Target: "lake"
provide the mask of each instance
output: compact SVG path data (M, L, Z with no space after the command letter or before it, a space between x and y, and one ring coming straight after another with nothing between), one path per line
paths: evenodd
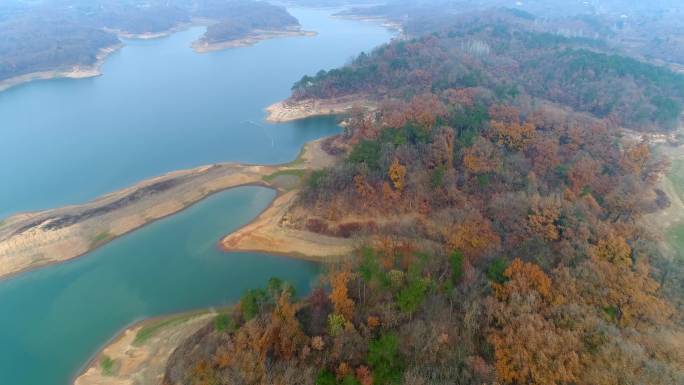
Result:
M140 180L174 170L225 161L274 164L292 160L306 141L338 132L334 117L277 125L264 123L264 108L288 96L293 83L304 75L339 66L361 51L367 51L391 38L390 32L376 24L330 18L329 11L295 9L291 12L299 19L304 29L319 32L318 36L273 39L248 47L203 54L194 54L189 45L205 31L201 26L162 39L126 41L123 49L110 56L102 68L104 76L87 79L63 79L30 83L0 93L0 181L0 218L18 212L50 208L87 201L105 193L129 186Z
M0 131L2 138L0 156L0 218L13 213L79 203L161 173L221 161L276 163L292 160L306 141L339 132L333 118L320 118L287 124L265 124L263 108L288 96L291 84L303 75L342 65L352 56L391 39L391 33L376 24L330 18L330 11L297 9L292 10L305 29L317 31L319 36L268 40L255 46L199 55L188 47L204 30L196 27L156 41L126 41L126 46L106 61L101 78L41 81L23 85L0 94ZM278 276L295 284L300 292L307 292L319 271L317 264L252 253L225 254L216 249L219 238L252 220L276 196L272 190L256 187L243 187L215 195L181 212L120 238L83 257L0 281L0 384L33 385L67 385L95 352L119 331L139 319L170 313L233 303L245 290L263 285L269 277Z
M251 253L222 253L216 245L224 234L245 224L268 205L275 195L274 191L259 187L244 187L217 194L176 215L154 223L114 241L82 258L40 269L0 282L0 384L45 385L66 385L92 354L125 326L137 320L162 314L234 303L245 290L265 285L269 277L277 276L296 285L299 293L307 292L318 271L317 265L313 263Z

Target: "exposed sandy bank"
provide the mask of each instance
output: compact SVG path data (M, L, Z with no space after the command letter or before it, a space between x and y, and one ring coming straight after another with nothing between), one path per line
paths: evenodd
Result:
M282 193L293 188L292 183L287 182L288 176L296 179L295 186L298 182L297 175L308 170L324 167L334 162L334 158L323 151L320 140L306 144L300 158L291 164L276 166L268 166L229 164L219 164L174 172L141 182L131 187L108 194L88 203L32 213L17 214L0 222L0 278L42 266L67 260L80 256L120 236L161 218L176 213L214 193L231 188L246 185L261 185L278 189ZM237 244L236 249L242 250L241 245L249 245L258 250L268 250L278 254L290 254L287 238L280 237L282 250L271 244L257 247L254 242ZM286 203L281 195L277 201L279 206L273 205L265 214L274 215L273 209ZM315 247L316 241L312 237L311 252L301 254L312 255L318 254ZM283 173L282 177L264 178L277 173ZM301 238L301 234L294 234L293 243ZM294 194L285 194L288 198L293 198ZM327 244L329 240L322 240L323 244Z
M123 46L122 44L117 44L106 48L100 49L96 61L93 65L77 65L67 69L36 72L17 76L0 81L0 92L21 84L38 80L45 80L61 78L69 78L74 79L94 77L101 75L101 67L108 56L115 52Z
M315 36L318 34L313 31L304 31L298 28L296 29L291 29L270 31L266 30L253 30L250 34L243 38L221 42L209 42L203 39L196 40L192 45L193 50L198 53L204 53L223 50L225 49L251 46L261 41L269 39L286 37Z
M8 218L0 224L0 277L56 262L67 260L86 253L107 242L153 221L177 212L215 192L237 186L249 184L264 184L262 177L276 171L277 167L250 166L234 164L220 164L175 172L141 182L131 187L108 194L89 203L32 213L19 214Z
M326 260L345 255L353 251L355 245L353 241L349 239L331 237L295 229L289 226L287 214L300 189L296 188L288 191L279 190L280 194L270 206L251 223L235 232L228 235L220 243L223 251L255 251L314 260ZM306 144L300 159L301 164L306 165L306 169L319 169L330 166L335 162L336 158L326 153L321 147L322 140Z
M106 31L116 34L119 37L124 39L139 40L149 40L161 38L169 36L175 33L183 31L195 26L201 26L210 24L211 21L204 19L196 18L189 22L182 23L163 31L154 32L132 33L127 31L116 29L105 28Z
M382 17L376 16L371 16L348 14L339 14L339 13L332 16L332 17L341 19L346 20L351 20L364 22L368 22L378 24L383 27L390 31L396 32L397 34L396 38L400 39L404 39L408 36L404 33L403 25L401 22Z
M287 213L298 191L294 190L279 196L268 209L261 214L254 222L224 238L221 242L222 250L227 251L251 251L277 254L306 259L321 261L326 261L347 255L352 252L357 245L350 239L332 237L292 228L287 225Z
M348 113L354 105L359 105L369 109L373 109L377 108L376 103L369 101L366 95L357 94L338 98L324 99L306 99L297 101L290 99L272 104L266 109L268 122L287 122L317 116L334 115Z
M162 382L167 361L174 349L183 341L205 325L216 313L203 312L198 314L184 314L146 320L127 329L119 335L94 357L79 377L74 381L74 385L158 385ZM136 342L136 338L143 329L150 336L142 341L139 337Z

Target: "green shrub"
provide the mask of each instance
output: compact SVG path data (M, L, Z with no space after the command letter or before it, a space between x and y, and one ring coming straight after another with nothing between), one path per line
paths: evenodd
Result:
M451 268L452 276L452 280L455 284L459 282L463 276L464 271L463 270L464 257L462 253L458 250L454 250L449 257L449 261Z
M251 289L244 294L240 300L240 308L242 312L244 320L250 320L258 315L261 308L268 300L268 296L265 290L261 289Z
M491 263L487 270L486 276L492 281L501 284L505 283L507 281L507 277L504 274L505 270L507 269L508 265L507 261L503 258L497 258Z
M377 340L371 341L369 345L368 362L373 367L374 385L400 384L402 378L404 369L404 363L399 353L399 341L397 336L393 334L384 334Z
M428 281L422 278L414 278L409 280L409 284L398 293L396 299L400 310L405 313L414 313L424 300L429 286Z
M345 319L342 315L338 314L328 314L328 332L331 336L335 337L343 330L346 323Z
M267 292L271 299L276 300L285 290L289 293L291 298L296 298L296 290L293 285L288 282L286 282L281 279L276 277L269 278L267 285Z
M215 330L221 332L226 331L230 332L235 331L235 325L233 321L228 314L222 313L215 317L214 322Z
M316 385L336 385L336 380L334 374L329 371L324 369L320 371L316 379Z
M434 188L442 187L444 184L444 178L446 170L446 167L443 165L441 165L434 169L434 170L431 177L431 187Z
M353 163L358 164L364 163L370 169L379 169L380 156L381 152L381 147L379 142L365 140L360 142L354 147L349 156L348 160Z
M329 174L329 171L325 170L317 170L312 172L309 178L307 183L309 188L314 189L314 190L322 187L325 180Z
M346 375L342 380L340 383L342 385L361 385L359 381L352 375Z

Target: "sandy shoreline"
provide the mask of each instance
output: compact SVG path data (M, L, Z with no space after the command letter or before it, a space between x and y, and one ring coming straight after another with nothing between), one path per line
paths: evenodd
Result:
M215 188L224 187L232 182L238 187L237 175L241 181L277 189L278 194L274 201L249 224L224 238L218 246L226 252L250 250L313 260L326 260L346 253L354 248L353 241L324 236L299 230L289 229L283 221L283 217L299 191L301 180L292 180L299 172L323 168L333 164L337 159L326 153L321 145L325 139L320 139L306 144L299 158L293 162L285 165L273 166L215 165L196 169L175 172L142 183L131 188L110 194L92 203L118 196L123 192L139 191L139 188L182 178L190 178L190 183L197 184L199 174L207 174L212 169L224 176L224 181L213 179ZM74 381L74 385L113 385L156 384L161 381L169 356L179 343L207 324L216 313L212 311L164 316L138 322L119 333L85 364L84 368ZM145 327L156 324L166 325L144 344L135 343L137 334ZM16 215L20 221L26 221L41 213ZM112 370L108 373L103 366L103 359L112 359ZM230 172L222 169L228 167L233 168L237 173L229 177ZM75 206L64 210L72 210L82 206ZM3 223L0 232L7 231ZM14 229L16 221L10 224Z
M122 48L124 44L118 43L109 47L103 48L98 52L96 62L91 65L76 65L67 69L59 69L29 73L5 79L0 81L0 93L16 86L38 80L48 80L65 78L72 79L80 79L102 76L101 68L108 56ZM200 39L192 43L191 48L198 53L203 53L239 47L248 47L261 41L275 38L303 36L316 36L317 32L298 29L291 29L279 31L254 31L244 38L218 43L207 43ZM149 40L163 38L195 26L205 26L211 24L212 20L195 19L191 22L180 24L167 30L159 32L132 33L116 30L106 30L123 39Z
M228 164L218 164L173 172L141 182L133 186L108 194L88 203L31 213L18 214L7 218L0 223L0 279L40 267L69 260L83 255L117 238L152 222L176 213L215 193L228 189L248 185L257 185L274 188L280 192L277 201L283 205L283 195L293 199L295 194L282 194L286 190L292 190L286 181L288 172L297 173L328 166L335 160L320 148L322 139L305 145L301 158L290 164L275 166ZM330 251L318 256L318 248L314 247L307 252L298 253L302 250L285 250L282 243L254 248L263 251L271 251L276 254L288 254L293 251L293 257L302 254L312 258L330 256ZM224 246L226 250L245 250L255 244L251 241L258 233L244 229L239 232L245 240L237 243L232 247ZM265 210L256 221L267 219L275 226L269 230L281 235L279 219L274 221L272 217L282 211ZM283 177L265 178L276 173L284 173ZM314 246L316 237L308 235ZM295 233L300 239L302 234ZM258 228L263 232L263 225ZM252 237L245 236L254 233Z
M240 47L246 47L251 46L261 41L270 39L288 37L300 37L304 36L309 37L316 36L318 32L310 31L306 31L299 29L287 29L285 30L276 30L272 31L262 30L255 30L248 35L242 38L220 42L211 43L206 41L202 38L192 43L193 50L197 53L205 53Z
M338 98L324 99L314 99L294 100L290 99L283 101L277 102L266 108L268 122L279 123L293 121L317 116L336 115L348 113L355 105L358 105L371 110L377 108L376 103L369 100L366 95L357 94Z
M120 332L86 363L84 367L73 381L73 385L107 385L160 384L163 377L168 359L178 345L208 323L217 313L212 310L176 314L152 318L137 322ZM145 330L149 337L143 340L139 337L141 330Z
M250 223L225 237L220 242L220 246L223 251L261 252L270 254L317 261L330 261L351 253L357 246L353 240L322 235L299 229L289 226L287 214L296 197L299 192L299 188L288 190L279 189L277 198L258 216ZM302 154L302 161L312 169L318 169L331 166L337 159L324 152L320 145L321 141L313 142Z
M108 47L103 48L98 52L96 62L92 65L85 66L77 65L65 70L56 70L36 72L17 76L0 81L0 92L4 91L10 88L26 83L38 80L46 80L63 78L78 79L96 77L102 75L101 68L108 56L122 48L123 44L119 43Z

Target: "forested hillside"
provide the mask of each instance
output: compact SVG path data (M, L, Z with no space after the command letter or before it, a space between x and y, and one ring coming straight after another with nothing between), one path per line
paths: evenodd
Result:
M256 30L276 31L290 28L299 27L299 23L297 19L288 13L285 8L278 7L262 2L250 3L252 2L241 2L243 3L230 4L204 10L201 14L209 18L217 14L225 14L230 16L224 18L219 22L209 26L204 38L207 42L212 43L241 38ZM229 8L224 10L219 8Z
M357 93L370 93L370 97L381 98L387 96L406 98L426 92L438 93L451 88L482 87L492 90L497 96L525 94L553 101L602 118L609 118L617 124L640 129L672 129L676 127L684 100L684 74L677 74L665 68L610 52L603 41L585 38L569 38L558 35L530 30L519 17L512 17L505 12L502 18L488 16L484 19L475 16L461 20L458 26L420 38L407 41L397 41L360 56L346 67L320 73L313 77L306 76L294 86L294 99L325 98Z
M684 383L684 334L681 302L682 265L660 253L659 236L640 225L643 215L668 207L669 200L656 184L669 165L645 142L621 134L620 124L640 129L671 129L681 108L681 78L668 70L604 51L602 42L533 32L512 23L464 25L409 41L397 41L362 55L345 67L305 78L294 86L293 98L327 98L358 93L380 104L374 111L355 106L346 118L344 134L326 141L325 149L344 158L333 167L312 173L287 215L287 226L324 235L358 239L359 250L331 267L312 294L299 298L286 283L273 279L266 288L246 292L236 309L221 315L178 348L168 363L164 384L411 384L613 385L632 384L667 385Z
M212 43L245 37L255 29L279 30L299 26L298 21L283 8L264 2L249 0L174 0L170 1L112 0L46 0L27 3L19 2L0 5L0 81L11 77L48 70L69 70L76 66L86 66L93 65L100 50L119 43L117 33L128 35L160 34L198 18L204 23L211 23L205 38Z

